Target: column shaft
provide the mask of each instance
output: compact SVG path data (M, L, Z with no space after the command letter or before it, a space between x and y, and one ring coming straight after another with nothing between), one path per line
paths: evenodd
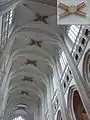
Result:
M47 88L47 96L48 106L49 116L49 120L54 120L54 117L52 105L51 95L50 84L49 84Z
M59 102L61 106L62 118L65 120L71 120L71 119L67 110L66 105L66 104L63 91L60 81L60 79L59 74L57 69L57 65L55 66L56 68L55 67L57 75L57 80L56 78L58 92Z

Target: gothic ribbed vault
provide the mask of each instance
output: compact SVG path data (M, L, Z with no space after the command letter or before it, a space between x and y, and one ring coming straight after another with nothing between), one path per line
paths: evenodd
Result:
M63 26L57 26L56 23L56 8L51 5L55 5L55 4L54 0L50 6L51 1L44 1L38 0L38 2L36 1L30 1L22 0L24 1L17 5L15 13L15 30L13 34L12 41L10 45L9 52L10 56L9 57L7 70L8 76L5 92L6 93L5 97L5 101L4 108L6 107L5 112L4 120L8 119L11 120L20 115L24 118L28 120L33 120L33 117L34 113L40 106L44 97L44 92L48 89L46 89L48 82L49 84L49 79L51 79L53 75L53 68L55 64L55 58L59 56L58 55L60 48L60 43L58 39L57 38L56 33L60 34L62 38L64 33L63 30L64 30Z

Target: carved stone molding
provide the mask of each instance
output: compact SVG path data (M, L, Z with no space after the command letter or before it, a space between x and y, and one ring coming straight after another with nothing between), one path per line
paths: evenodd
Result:
M86 84L90 83L90 48L85 54L83 64L83 72L84 80L89 83Z

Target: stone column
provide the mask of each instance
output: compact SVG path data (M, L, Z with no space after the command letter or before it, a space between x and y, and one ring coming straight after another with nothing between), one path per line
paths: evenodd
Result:
M3 120L2 114L0 117L0 120Z
M45 120L45 107L44 98L44 96L41 104L42 110L42 115L41 113L42 117L42 120Z
M54 88L52 79L50 79L50 93L52 93L51 96L52 97L54 93ZM52 88L51 89L51 87L52 87Z
M77 67L75 62L74 61L74 60L66 45L64 41L64 39L62 39L58 34L58 37L60 41L60 48L62 44L62 47L65 53L67 60L69 64L74 77L77 87L78 91L79 91L80 95L81 98L87 113L89 120L90 120L90 105L89 94L90 94L88 90L87 89L86 84L85 86L84 81L80 73L80 72Z
M49 116L49 120L54 120L54 117L52 104L51 96L50 83L49 83L47 87L47 96L48 108Z
M57 58L56 60L58 62L56 63L58 67L57 68L57 72L58 70L59 77L61 77L63 72L60 62Z
M4 116L4 111L1 111L0 116L0 120L3 120Z
M0 120L3 120L1 118L3 117L2 106L3 97L2 96L0 92Z
M39 109L40 113L40 118L39 116L40 120L42 120L42 105L40 105L40 111Z
M57 64L56 62L55 69L57 77L56 79L57 87L58 94L60 106L61 106L61 111L63 120L71 120L71 119L68 113L66 106L66 104L63 91L60 81L60 77L58 73Z

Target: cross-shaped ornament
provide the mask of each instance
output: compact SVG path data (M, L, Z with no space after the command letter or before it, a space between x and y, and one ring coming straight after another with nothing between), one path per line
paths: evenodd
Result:
M25 107L20 106L16 109L19 110L25 110Z
M31 77L23 76L25 77L21 80L23 81L28 81L32 83L33 82L33 78Z
M20 94L24 95L22 94L24 94L28 96L28 92L22 90Z
M31 60L27 59L25 63L25 65L27 65L31 64L35 66L36 68L37 64L37 60Z
M59 2L58 7L66 11L66 12L63 13L59 15L59 17L60 19L70 15L72 14L76 14L83 17L86 17L86 13L79 10L81 9L85 7L86 7L86 3L84 2L83 2L78 5L77 6L73 5L68 6L64 4L60 3Z
M36 19L34 19L35 22L40 21L44 23L44 24L48 24L47 20L45 20L49 17L47 16L42 16L38 13L36 13Z
M37 46L41 48L42 46L42 41L37 41L33 39L31 39L30 43L28 44L32 46L33 45Z

